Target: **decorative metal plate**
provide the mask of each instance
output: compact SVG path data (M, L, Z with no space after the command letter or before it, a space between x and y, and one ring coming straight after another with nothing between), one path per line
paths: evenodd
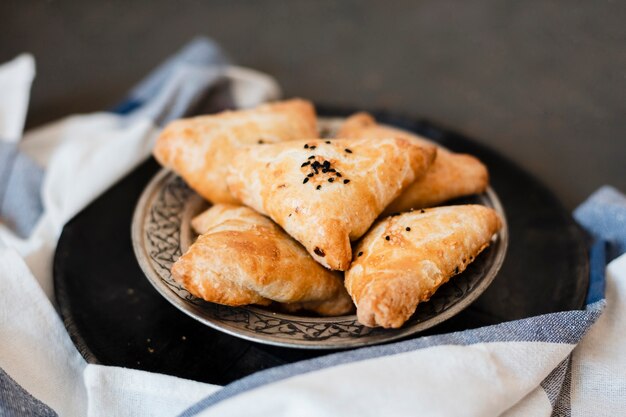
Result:
M442 286L428 302L419 305L414 315L399 329L368 328L357 321L356 315L320 318L280 313L256 306L238 307L229 307L206 302L193 296L173 279L170 273L171 266L178 259L195 237L190 225L191 218L208 206L182 179L169 171L162 169L147 186L138 203L133 217L132 234L133 247L140 266L153 286L172 304L190 316L207 325L232 335L256 342L289 347L317 349L332 349L365 346L389 341L407 336L431 327L453 316L472 303L489 285L495 277L504 259L508 242L508 231L505 215L499 200L491 187L484 194L466 199L462 203L482 204L495 209L504 221L504 225L491 246L481 253L465 271ZM320 128L324 136L331 137L340 120L336 119L321 119Z

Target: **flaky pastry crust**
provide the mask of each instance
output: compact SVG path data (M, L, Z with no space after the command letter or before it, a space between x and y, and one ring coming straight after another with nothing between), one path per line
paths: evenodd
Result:
M489 184L489 177L487 169L478 159L471 155L454 153L440 147L438 147L436 159L426 173L412 184L386 208L385 213L402 212L414 208L432 207L455 198L484 192ZM338 132L338 136L349 138L376 138L395 137L402 138L424 144L433 144L424 138L406 131L385 126L378 125L372 116L366 113L357 113L346 120Z
M317 135L316 117L314 107L310 102L298 98L286 101L266 104L250 110L228 111L213 115L201 116L173 121L165 127L157 139L153 152L156 159L164 166L178 173L189 185L202 196L213 203L235 203L235 199L229 194L225 181L228 166L236 149L244 145L259 143L272 143L315 136Z
M502 226L500 218L493 209L478 205L461 205L419 210L385 218L372 227L355 249L355 256L350 268L346 273L345 285L357 307L357 319L365 325L372 327L398 328L413 314L418 304L428 300L438 288L456 274L461 273L476 256L490 244L492 237Z
M250 304L267 304L271 301L294 304L324 315L341 315L351 310L353 305L344 287L341 275L326 269L313 260L300 245L269 219L247 207L220 204L212 207L191 222L198 232L202 233L183 256L176 261L172 269L172 276L191 293L208 301L232 306Z
M360 140L337 139L333 140L317 139L292 141L269 145L249 146L238 151L233 159L227 180L231 194L245 204L270 217L304 246L314 259L329 268L336 270L347 270L351 259L351 242L362 236L388 204L399 195L402 190L427 170L436 152L433 146L422 146L403 139L392 138L382 139L377 138Z

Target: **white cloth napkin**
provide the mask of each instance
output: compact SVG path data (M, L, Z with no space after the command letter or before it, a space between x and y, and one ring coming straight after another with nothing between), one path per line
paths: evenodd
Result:
M181 114L191 100L221 77L229 77L235 86L231 91L235 103L250 105L279 96L278 86L269 78L244 69L235 69L216 58L216 44L199 39L158 69L118 107L118 112L73 116L26 134L18 149L46 170L42 189L43 213L28 238L21 238L7 225L0 224L0 369L0 415L121 416L220 415L298 416L463 415L621 415L626 408L626 336L626 254L609 264L606 276L606 309L602 290L604 265L602 246L594 251L594 285L585 311L562 312L453 334L425 337L393 344L344 352L263 371L223 387L130 369L87 364L75 348L51 302L51 257L61 228L68 219L148 155L158 124ZM32 58L22 57L0 69L0 86L15 86L15 92L0 95L0 126L22 126L29 85L34 73ZM589 205L597 208L607 193L619 201L623 197L611 190L603 190ZM587 219L598 210L584 210L580 218Z

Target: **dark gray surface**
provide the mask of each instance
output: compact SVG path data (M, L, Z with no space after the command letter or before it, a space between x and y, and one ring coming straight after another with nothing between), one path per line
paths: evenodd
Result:
M38 72L28 123L30 127L66 114L98 110L115 103L134 82L189 39L201 33L219 40L237 63L276 75L287 96L298 95L329 104L388 109L429 119L476 138L507 155L545 182L571 210L601 184L610 183L626 191L626 2L614 1L392 1L361 1L167 2L162 0L123 2L0 1L0 61L6 61L22 51L31 51L37 59Z

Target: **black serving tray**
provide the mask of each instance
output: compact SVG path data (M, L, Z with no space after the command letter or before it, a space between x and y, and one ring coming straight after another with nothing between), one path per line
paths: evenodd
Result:
M54 258L54 279L56 299L64 322L76 346L89 362L158 372L215 384L225 384L262 369L327 354L332 352L292 349L263 345L229 336L199 323L178 310L158 294L139 269L131 244L131 218L139 196L159 167L151 157L93 202L64 226ZM507 216L510 234L508 253L499 274L484 294L468 308L453 318L421 334L435 334L478 327L545 313L582 308L589 280L585 235L551 192L530 175L499 154L466 137L437 127L430 123L383 112L373 112L379 121L417 132L454 151L469 153L481 159L489 169L492 186L500 198ZM322 109L319 114L330 116L344 116L353 112L345 109Z

